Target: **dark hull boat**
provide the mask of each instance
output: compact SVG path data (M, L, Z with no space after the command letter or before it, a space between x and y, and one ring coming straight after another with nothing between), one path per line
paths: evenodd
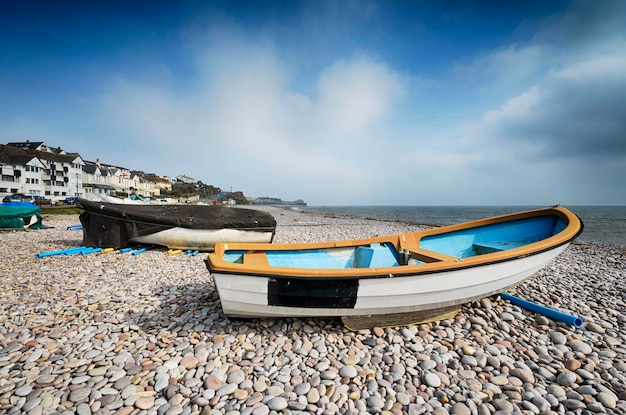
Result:
M83 229L83 246L120 249L128 244L150 244L166 246L171 249L212 250L215 244L221 242L271 242L276 228L276 222L273 216L265 212L251 209L222 206L180 205L119 204L81 200L76 201L76 205L85 211L79 216Z

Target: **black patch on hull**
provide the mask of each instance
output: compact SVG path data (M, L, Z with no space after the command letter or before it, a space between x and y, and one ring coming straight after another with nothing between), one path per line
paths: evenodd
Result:
M354 308L356 303L359 283L358 279L339 280L335 279L280 279L270 278L268 282L268 305L275 306L294 307L317 308Z

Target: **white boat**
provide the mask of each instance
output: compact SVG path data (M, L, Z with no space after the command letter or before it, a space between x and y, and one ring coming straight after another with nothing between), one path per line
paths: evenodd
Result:
M101 195L100 198L102 202L107 203L119 204L123 204L142 205L147 203L141 200L128 198L120 198L108 195Z
M563 251L582 232L583 224L577 216L563 207L553 207L491 218L417 232L359 240L295 244L260 244L232 243L216 244L214 252L208 255L206 265L216 284L224 314L234 317L270 317L381 316L449 309L471 301L501 292L520 283L542 268Z

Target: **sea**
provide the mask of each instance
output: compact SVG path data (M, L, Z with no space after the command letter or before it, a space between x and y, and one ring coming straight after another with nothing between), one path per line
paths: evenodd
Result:
M546 207L544 206L304 206L297 209L308 211L382 220L402 221L432 226L442 226L511 213ZM626 246L626 206L567 206L567 208L579 216L584 224L584 230L577 241L604 244Z

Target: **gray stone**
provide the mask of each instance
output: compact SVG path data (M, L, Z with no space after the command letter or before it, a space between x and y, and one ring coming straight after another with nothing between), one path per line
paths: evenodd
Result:
M532 399L532 403L537 407L540 412L544 412L551 408L551 405L549 401L545 398L541 396L534 396Z
M450 411L450 415L471 415L471 410L463 403L455 403L452 407Z
M514 406L510 403L508 399L495 399L491 402L494 407L494 408L500 411L505 411L511 414L514 410Z
M354 378L358 375L358 371L356 367L352 366L344 366L340 369L339 373L342 378L350 378L350 379Z
M277 411L281 411L287 408L288 404L285 398L281 397L274 397L268 401L267 404L268 408L271 410Z
M301 383L294 388L294 393L295 393L300 396L306 395L309 391L311 388L310 384L308 383Z
M238 385L245 380L246 376L243 370L235 370L228 375L227 380L228 383L233 383Z
M516 377L521 380L525 383L533 383L536 381L532 372L528 370L519 368L515 368L510 371L510 375Z
M238 385L236 384L226 384L216 391L216 396L222 396L231 394L236 390Z
M596 323L591 322L587 322L585 325L585 328L590 331L600 334L604 334L605 333L605 329L600 325Z
M121 396L123 399L127 399L137 391L137 386L133 384L131 384L127 386L121 391Z
M92 413L90 406L86 403L80 403L76 408L76 413L79 415L91 415Z
M573 339L575 340L571 340L566 344L575 351L582 353L586 355L590 354L592 351L592 349L590 345L588 345L585 341Z
M576 381L576 376L574 373L570 372L562 372L557 376L556 380L559 385L564 386L572 386Z
M21 410L27 412L36 407L36 406L40 406L41 402L41 398L34 398L26 400L26 401L22 407Z
M554 384L549 384L546 389L549 394L557 398L564 398L566 395L565 391L561 387L561 386Z
M320 376L321 378L327 380L332 380L336 378L337 377L337 373L335 371L327 370L322 372L321 371Z
M573 399L566 399L561 403L568 409L577 410L575 409L580 409L585 407L585 404L581 401Z
M158 392L159 392L166 388L169 384L169 377L170 376L165 373L161 373L163 374L159 374L155 377L155 381L154 390Z
M429 386L432 387L436 388L440 386L441 384L441 379L436 374L432 373L427 373L424 377L424 383Z
M375 408L379 410L382 410L385 405L385 400L377 396L372 396L368 398L367 399L367 406L372 409Z
M269 406L262 404L259 405L254 407L251 413L251 415L268 415L270 412Z
M531 411L533 413L538 415L541 412L537 406L533 403L531 401L523 400L521 403L522 407L527 410Z
M31 385L29 384L24 384L24 385L16 389L15 388L14 394L17 396L23 397L29 395L32 391L33 389Z
M550 336L552 340L555 344L566 344L567 340L567 338L561 332L555 331L551 331L550 334Z
M405 406L409 405L410 401L411 398L409 394L404 392L398 392L396 395L396 401L400 403L401 405Z
M70 393L69 398L70 401L76 403L80 402L88 398L91 392L91 388L87 387L83 387L85 388L80 388L75 390Z
M615 409L617 405L617 403L613 396L605 392L601 392L596 395L596 399L606 408Z

